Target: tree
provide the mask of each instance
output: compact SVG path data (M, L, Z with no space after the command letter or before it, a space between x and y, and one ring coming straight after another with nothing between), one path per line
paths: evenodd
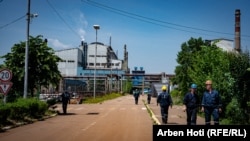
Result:
M188 68L188 73L192 81L193 82L197 84L199 86L198 89L199 94L202 95L204 91L204 84L207 79L211 79L213 82L213 87L219 91L222 96L223 101L227 98L231 97L233 95L232 90L235 81L231 74L229 70L230 69L229 65L229 61L227 57L227 52L225 52L221 49L217 47L214 45L211 46L202 46L201 50L193 57L193 62L192 67Z
M250 72L248 69L250 66L250 58L249 53L250 52L247 51L236 54L237 53L229 53L228 56L229 64L230 68L230 72L235 80L235 82L232 89L233 97L229 97L227 100L228 104L227 109L226 116L229 117L230 122L236 124L249 124L250 122L250 94ZM234 98L233 99L233 100L230 99Z
M249 52L241 53L243 52L226 52L221 49L214 44L208 44L199 39L195 39L191 38L187 43L182 44L182 50L178 54L177 62L180 64L175 68L176 76L173 80L175 83L179 85L179 89L183 95L183 91L187 91L191 83L196 83L198 86L198 93L201 97L205 89L204 83L207 79L211 79L213 82L213 87L218 90L222 97L223 107L222 119L230 124L250 124L250 68L250 57Z
M188 74L188 70L191 69L192 69L193 59L193 58L197 52L201 50L201 46L207 44L201 39L203 38L194 39L196 38L192 38L187 42L183 43L181 46L181 50L177 55L177 63L180 64L176 67L175 71L175 75L177 75L173 79L174 84L178 84L178 87L180 91L185 93L189 88L192 81L189 75Z
M40 86L45 86L45 87L49 86L49 84L56 86L58 85L61 78L61 75L59 69L58 71L57 63L62 59L60 58L54 54L54 50L51 48L47 46L47 42L43 40L41 35L40 35L36 37L34 37L30 36L29 41L29 46L28 69L28 91L29 93L33 98L34 94L34 90L37 89L39 90ZM22 94L24 85L23 83L24 81L25 49L25 42L20 42L19 44L15 44L12 48L10 52L0 58L5 58L4 65L11 70L13 74L13 78L12 79L13 85L12 90L17 93Z

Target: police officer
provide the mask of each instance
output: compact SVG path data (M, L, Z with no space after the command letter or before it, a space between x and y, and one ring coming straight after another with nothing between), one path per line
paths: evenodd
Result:
M67 104L69 103L70 99L70 95L68 91L64 91L66 92L63 92L61 96L62 98L62 103L63 113L66 114L67 114Z
M185 105L184 112L186 112L187 120L186 118L187 122L187 125L196 125L197 115L198 108L199 106L199 101L200 103L199 97L196 92L197 86L196 84L192 84L191 87L190 92L186 93L185 97L184 95L183 104Z
M222 111L221 106L222 108L221 98L218 92L212 88L212 81L210 80L208 80L205 82L206 86L206 90L203 95L202 102L202 109L201 109L205 114L205 125L211 125L211 116L213 116L214 124L215 125L219 125L219 113Z
M168 115L169 105L172 109L172 99L171 95L167 92L167 88L164 84L162 87L162 92L158 95L157 100L157 107L159 103L160 105L161 110L162 122L165 124L167 124L168 120Z
M133 93L135 100L135 104L138 105L138 101L139 99L140 93L138 89L137 88L134 92L134 95Z

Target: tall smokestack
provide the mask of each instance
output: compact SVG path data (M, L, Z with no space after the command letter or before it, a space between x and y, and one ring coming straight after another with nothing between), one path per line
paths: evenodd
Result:
M240 16L241 14L239 9L236 9L235 12L235 50L239 52L241 51L241 47L240 32Z

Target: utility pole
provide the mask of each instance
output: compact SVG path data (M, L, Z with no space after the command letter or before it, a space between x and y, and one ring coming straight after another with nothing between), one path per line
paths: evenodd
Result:
M29 48L28 50L29 46L29 33L30 17L30 0L28 0L28 4L27 19L27 34L25 53L25 68L24 83L24 91L23 98L27 98L28 81L28 58Z
M96 39L95 52L95 59L94 57L95 61L94 72L94 93L93 96L95 100L96 94L96 65L97 51L97 30L101 29L100 28L100 26L98 25L93 25L93 26L96 31Z

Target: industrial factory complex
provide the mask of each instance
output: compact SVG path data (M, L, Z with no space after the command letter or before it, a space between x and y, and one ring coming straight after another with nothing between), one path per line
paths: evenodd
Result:
M123 59L119 59L116 53L112 49L111 45L105 45L99 42L95 42L88 44L85 42L81 42L81 44L79 47L75 48L60 50L56 51L56 55L60 57L62 61L58 63L58 68L63 78L60 84L59 91L68 90L79 94L86 95L93 95L94 88L96 91L96 95L101 95L106 93L117 92L121 92L126 91L129 84L132 84L132 89L137 88L141 90L147 90L152 88L152 84L156 84L169 83L169 78L174 75L168 75L164 73L156 74L146 74L143 67L134 67L134 70L130 71L130 69L128 66L128 53L126 45L124 45L124 55ZM94 84L95 80L97 82ZM96 88L93 87L96 85Z
M93 95L93 91L96 95L100 95L113 92L122 92L126 91L129 84L132 85L132 90L136 88L140 89L143 92L149 90L155 95L157 95L161 85L165 83L171 91L172 87L170 84L170 78L175 76L172 74L167 74L164 72L157 74L147 74L142 66L134 66L133 70L130 70L129 65L128 67L129 62L127 46L124 45L123 55L124 54L122 59L118 58L111 45L106 45L102 43L98 42L87 43L82 41L79 47L69 49L59 50L54 53L63 60L57 64L63 78L60 84L59 91L67 90L73 92L84 95ZM235 40L223 39L205 40L211 43L215 43L219 47L226 51L240 51L240 10L237 9L235 12Z

